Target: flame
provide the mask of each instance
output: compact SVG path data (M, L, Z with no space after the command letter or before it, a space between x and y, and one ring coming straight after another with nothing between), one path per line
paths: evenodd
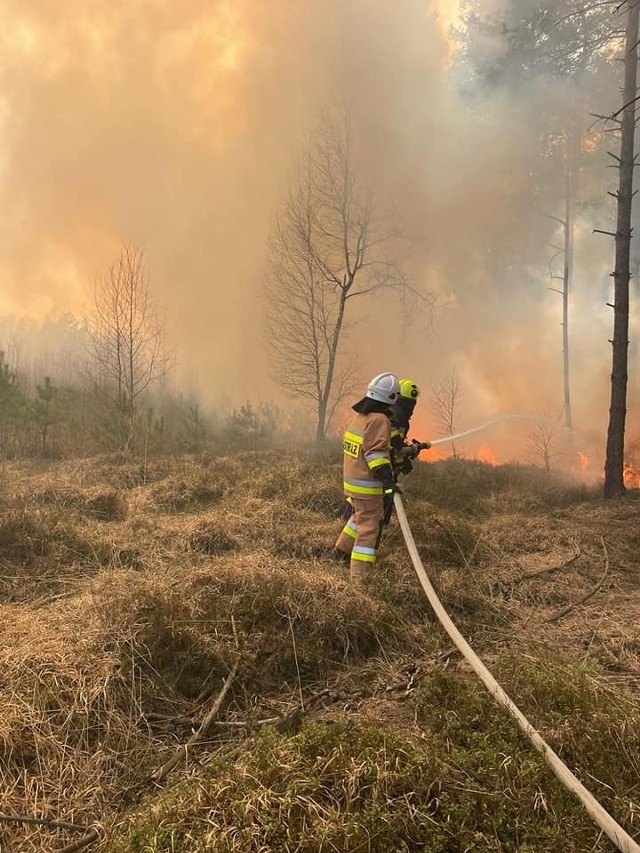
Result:
M583 471L587 469L590 465L590 461L587 455L579 451L577 455L578 459L579 469Z
M480 461L492 466L496 466L499 464L497 459L493 451L487 446L484 445L479 448L475 458Z
M623 479L625 487L630 488L640 488L640 470L634 467L629 463L625 463L623 471Z
M598 149L598 147L603 137L603 133L589 130L583 137L580 142L580 147L583 152L587 154L594 154Z

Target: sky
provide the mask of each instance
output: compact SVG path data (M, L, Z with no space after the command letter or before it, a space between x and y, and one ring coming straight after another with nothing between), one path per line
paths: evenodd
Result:
M526 241L532 225L528 181L536 145L504 92L472 106L460 92L448 29L460 16L457 0L307 0L2 0L0 7L0 202L4 213L0 236L0 313L43 321L65 310L82 315L93 286L127 243L144 251L150 281L175 351L178 380L210 402L278 399L280 393L266 354L263 286L269 232L321 109L347 103L353 111L359 148L375 181L381 214L399 219L411 237L405 261L416 288L437 296L442 308L434 317L416 315L408 326L393 301L370 302L348 341L362 377L391 368L414 377L426 389L454 366L462 376L465 426L508 410L538 411L556 419L561 405L561 348L558 299L548 291L544 259L527 275L496 282L486 273L493 247L502 240ZM590 263L575 273L590 285L576 292L576 408L590 442L599 443L608 367L606 290L611 248L591 249L589 222L577 237ZM548 92L533 89L529 108L535 110Z

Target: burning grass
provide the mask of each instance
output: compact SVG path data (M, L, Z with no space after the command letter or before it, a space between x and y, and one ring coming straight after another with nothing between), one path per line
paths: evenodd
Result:
M518 464L496 465L478 460L469 460L458 458L450 458L430 463L416 465L412 477L412 490L438 508L467 515L486 517L504 511L517 511L523 513L545 511L570 507L579 503L596 501L599 493L597 487L589 487L565 474L544 471L538 468Z

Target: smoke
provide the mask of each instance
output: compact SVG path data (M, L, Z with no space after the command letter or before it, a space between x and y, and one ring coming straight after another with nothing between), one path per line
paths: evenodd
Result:
M560 302L547 291L546 260L532 254L530 271L493 262L509 243L516 259L540 247L540 233L554 240L554 225L541 217L531 173L540 148L526 117L536 116L552 96L548 84L532 86L525 105L503 90L471 102L460 95L447 24L454 20L457 3L371 0L125 0L4 0L0 14L0 201L4 221L0 234L0 312L43 318L56 311L81 312L87 290L127 241L144 249L151 281L177 352L179 372L209 400L268 399L278 395L265 358L261 284L267 235L298 151L305 145L321 105L344 100L351 110L363 160L375 175L378 199L412 237L406 263L418 287L436 292L447 305L431 329L422 315L407 326L392 300L369 305L349 344L361 356L362 376L392 367L426 387L453 364L458 365L466 398L465 425L511 410L554 412L562 406ZM593 425L592 405L600 405L595 434L602 424L607 315L602 307L610 251L588 255L588 270L577 268L578 283L605 282L574 298L582 322L578 327L576 390L587 399L578 416ZM583 318L586 310L600 312L591 326ZM563 90L556 96L565 106L574 94ZM551 206L558 200L552 177Z

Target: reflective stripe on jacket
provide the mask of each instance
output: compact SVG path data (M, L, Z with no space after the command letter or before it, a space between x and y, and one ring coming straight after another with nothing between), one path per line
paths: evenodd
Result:
M376 469L383 465L390 465L390 448L391 426L388 416L382 413L375 412L368 414L355 414L351 423L344 433L343 448L344 491L346 495L361 497L383 495L382 483L376 476Z

